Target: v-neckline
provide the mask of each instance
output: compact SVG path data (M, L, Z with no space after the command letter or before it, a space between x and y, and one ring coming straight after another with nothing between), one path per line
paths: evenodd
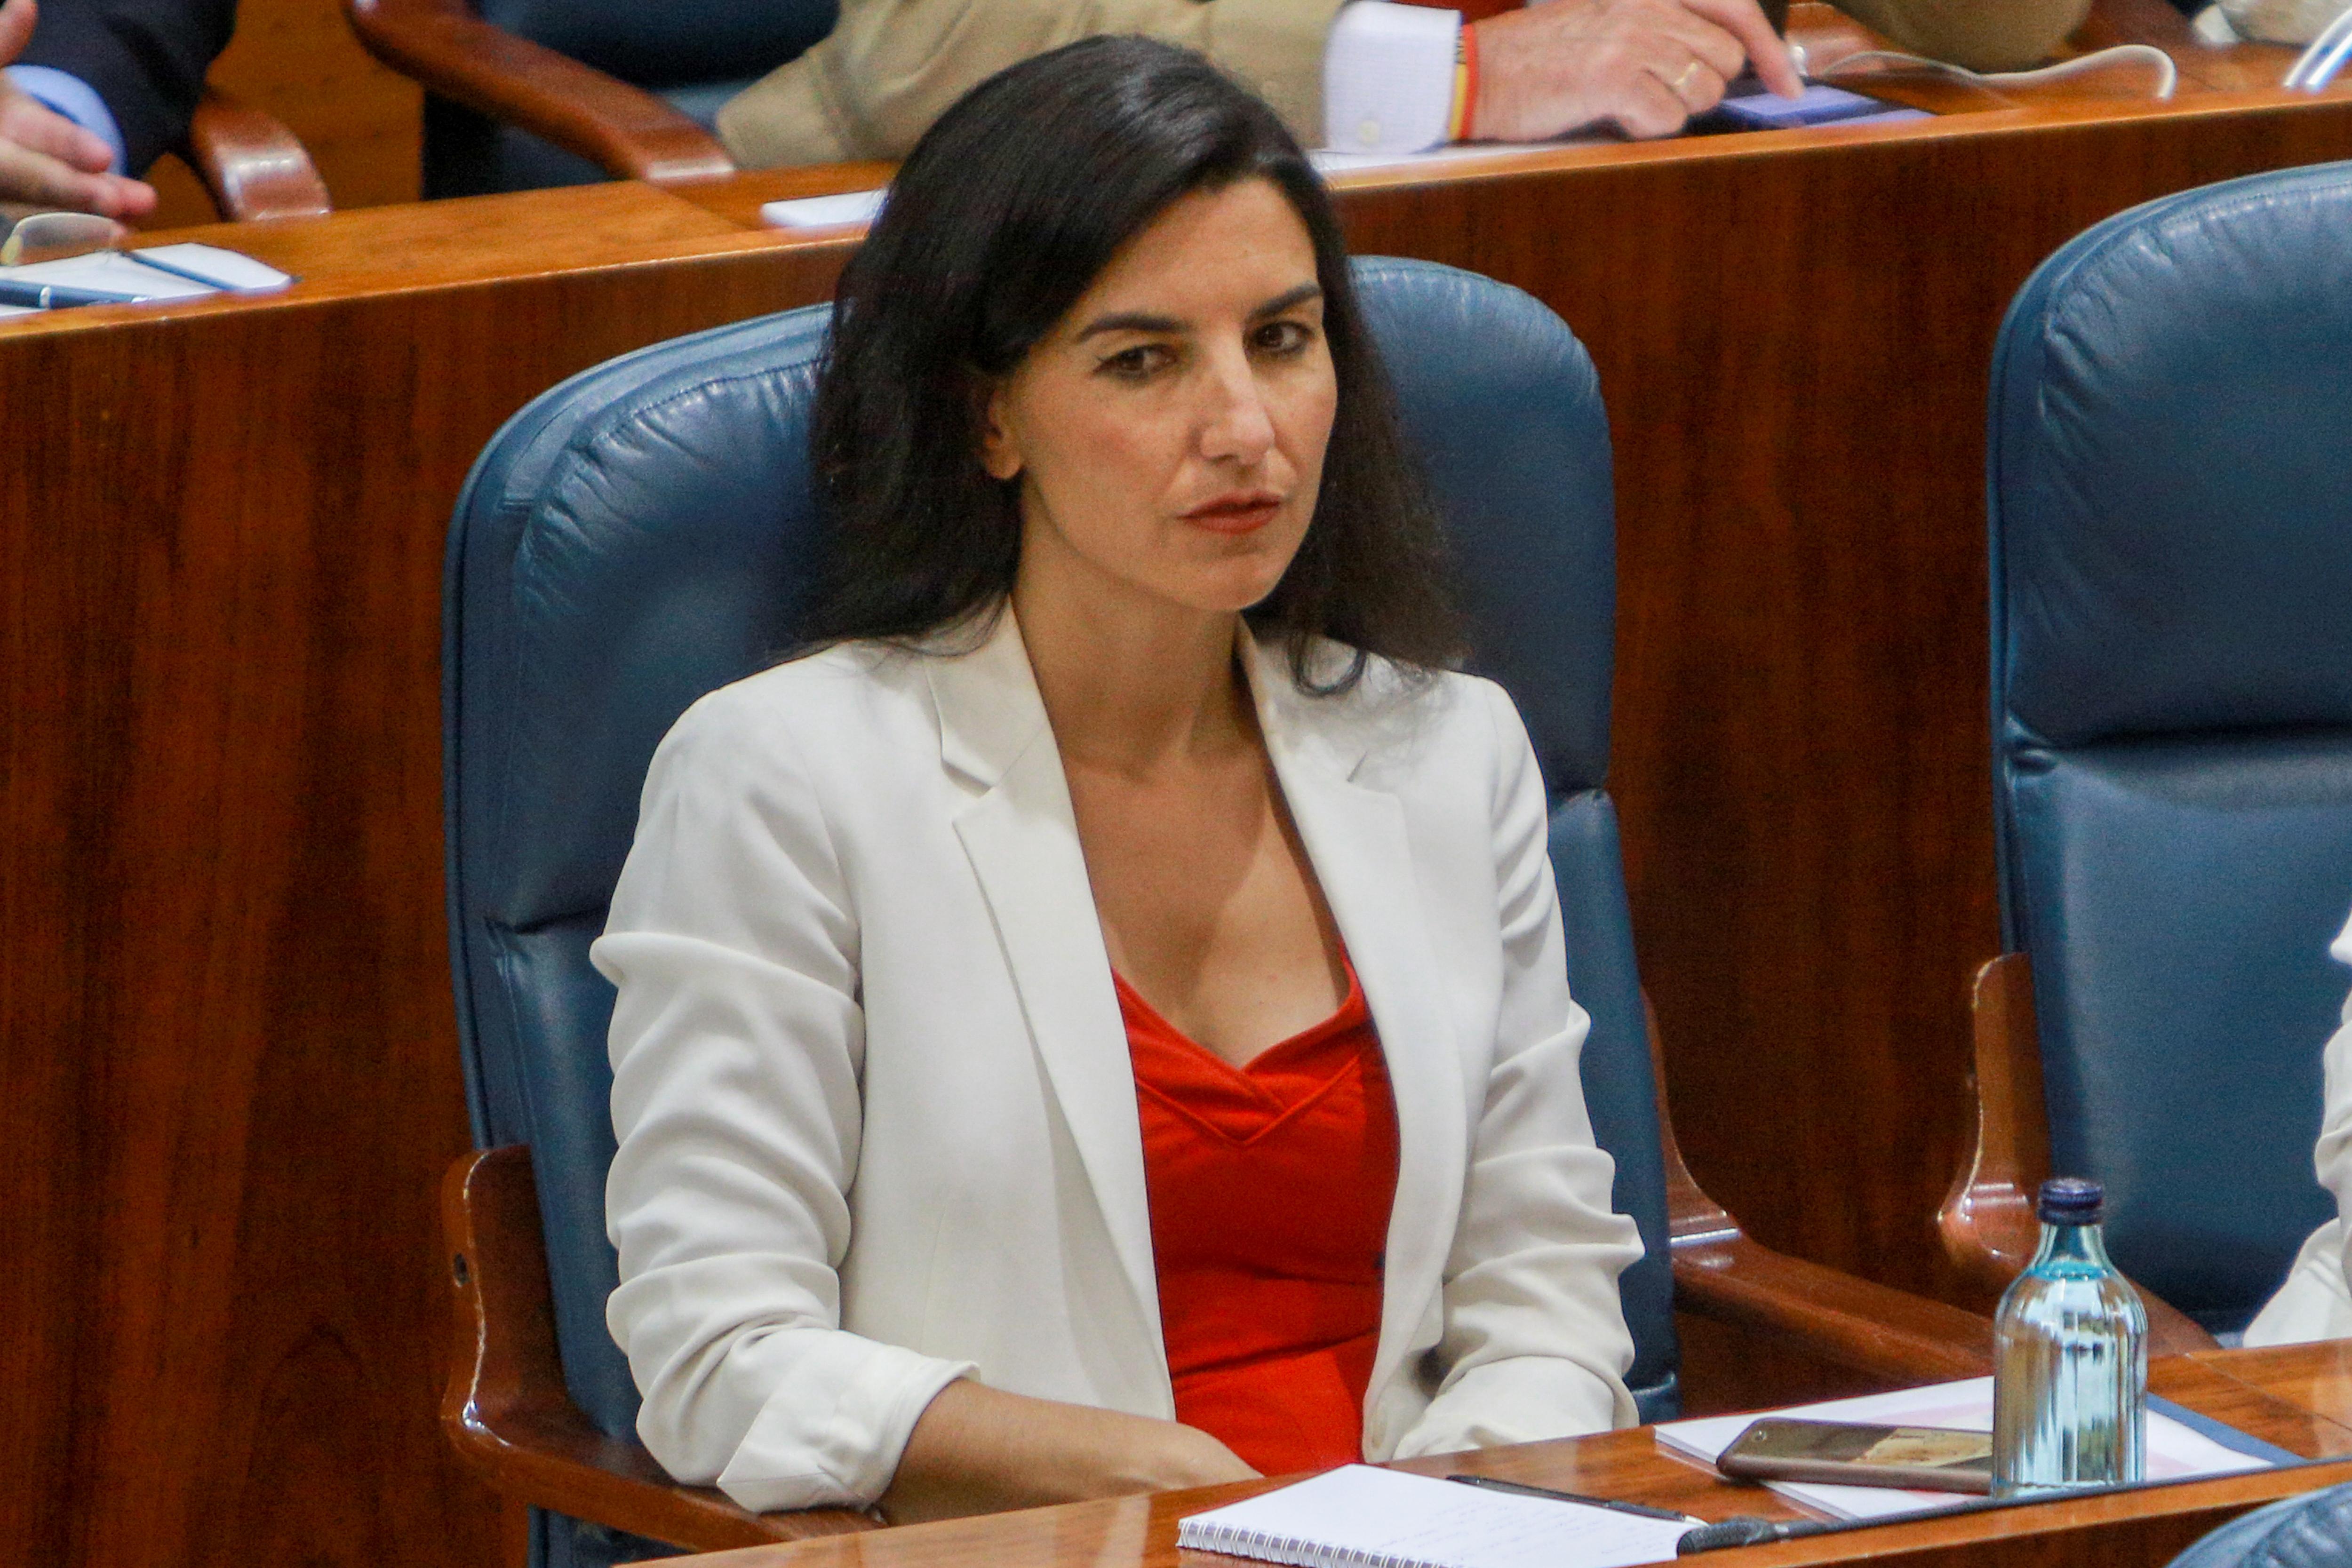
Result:
M1120 975L1113 971L1114 985L1123 1006L1130 1006L1156 1027L1164 1037L1238 1081L1249 1083L1254 1092L1265 1093L1265 1087L1255 1080L1280 1066L1283 1056L1307 1054L1332 1037L1369 1020L1369 1008L1354 967L1343 952L1341 960L1349 988L1334 1013L1303 1030L1270 1044L1239 1065L1203 1045L1171 1022Z

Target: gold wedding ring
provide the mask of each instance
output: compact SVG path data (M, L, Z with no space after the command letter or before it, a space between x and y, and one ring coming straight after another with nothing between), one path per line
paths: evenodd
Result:
M1687 63L1669 85L1672 92L1678 98L1682 98L1695 73L1701 68L1700 62L1695 59Z

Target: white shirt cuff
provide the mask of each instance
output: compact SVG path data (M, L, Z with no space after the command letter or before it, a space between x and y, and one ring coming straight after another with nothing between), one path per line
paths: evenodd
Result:
M54 111L107 141L112 152L111 172L123 172L127 149L115 118L99 93L80 78L51 67L17 65L5 68L5 74L11 83Z
M1328 35L1324 60L1324 123L1330 150L1349 153L1402 153L1423 151L1447 141L1454 100L1458 34L1463 24L1461 13L1381 0L1351 0L1339 12Z

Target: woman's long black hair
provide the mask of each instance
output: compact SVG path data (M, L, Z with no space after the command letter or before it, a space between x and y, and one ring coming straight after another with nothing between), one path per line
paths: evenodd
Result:
M1073 44L1007 69L970 91L924 135L894 181L883 214L842 277L814 411L814 466L833 529L824 570L802 631L806 647L851 639L918 640L1000 605L1013 586L1022 537L1015 481L996 481L981 465L978 423L989 386L1010 372L1071 308L1121 247L1181 196L1255 177L1272 180L1304 223L1313 244L1338 398L1315 516L1293 564L1246 619L1282 638L1299 685L1327 693L1353 684L1360 657L1337 680L1309 676L1309 650L1318 635L1427 671L1456 660L1461 642L1434 507L1400 434L1388 385L1352 288L1343 242L1325 190L1292 136L1265 105L1195 54L1139 37L1099 37Z

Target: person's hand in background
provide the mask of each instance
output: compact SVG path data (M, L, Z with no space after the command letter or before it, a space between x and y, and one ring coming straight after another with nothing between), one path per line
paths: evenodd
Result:
M108 172L113 156L105 140L58 113L0 74L0 201L48 208L87 212L116 218L138 218L154 210L156 192L147 183ZM30 42L37 17L34 0L7 0L0 5L0 68L16 61Z
M1786 98L1803 90L1783 44L1754 0L1542 0L1475 23L1478 83L1471 126L1478 140L1541 141L1595 125L1611 124L1634 138L1666 137L1720 101L1727 83L1751 62L1766 87Z

